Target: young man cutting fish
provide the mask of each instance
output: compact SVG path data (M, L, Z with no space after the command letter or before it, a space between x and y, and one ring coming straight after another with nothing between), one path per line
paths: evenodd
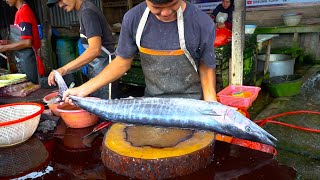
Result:
M68 12L76 10L78 14L80 25L80 36L82 44L86 50L77 58L57 70L61 75L65 75L74 71L88 64L88 77L93 78L103 70L103 68L107 66L111 60L113 56L115 44L113 39L111 30L103 14L92 2L84 0L48 0L47 3L49 7L50 7L56 3L58 3L59 7ZM90 95L93 96L106 99L111 97L111 88L107 83L102 85ZM54 74L52 71L48 78L48 85L55 85ZM115 97L117 89L116 83L113 83L112 96Z
M117 56L101 73L81 86L67 90L64 94L65 101L71 103L67 95L85 96L97 90L104 85L119 79L122 75L130 69L135 54L139 52L146 83L145 96L154 97L178 97L198 99L202 98L206 101L216 101L215 80L215 61L213 45L215 34L215 26L209 16L190 3L182 0L146 0L127 12L124 16L118 46L116 52Z
M215 80L215 61L213 47L215 26L210 17L189 3L182 0L146 0L126 13L123 20L119 42L116 52L117 56L101 73L81 86L64 91L68 86L62 86L64 79L55 72L56 79L59 84L59 92L68 103L72 103L71 98L76 105L90 112L106 119L127 124L148 125L159 127L170 127L208 130L236 137L254 140L272 145L273 137L253 122L231 108L216 102L204 102L208 101L216 101ZM164 98L140 98L113 100L96 100L81 98L93 92L104 85L120 78L131 66L134 56L139 51L146 83L145 96L154 97L166 97ZM194 100L202 97L205 101Z

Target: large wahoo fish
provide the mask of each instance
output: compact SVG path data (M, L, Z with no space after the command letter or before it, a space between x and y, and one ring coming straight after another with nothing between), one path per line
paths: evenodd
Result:
M147 125L165 127L180 128L211 131L238 138L250 140L274 146L276 145L272 142L278 140L259 126L238 112L235 108L223 105L217 102L208 102L200 100L181 98L150 98L146 97L136 98L131 98L108 100L88 98L84 98L70 95L70 97L77 106L101 117L115 122L119 122L129 124ZM64 91L68 88L60 74L55 71L55 77L59 87L59 95L62 96Z

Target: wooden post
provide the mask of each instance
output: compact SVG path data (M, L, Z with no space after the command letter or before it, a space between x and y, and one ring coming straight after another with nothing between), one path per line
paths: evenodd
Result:
M299 33L298 32L294 32L293 37L293 46L292 44L293 49L295 49L299 48L299 41L298 43Z
M271 47L272 41L271 39L267 41L267 46L265 58L264 73L264 75L268 72L270 63L270 57Z
M229 80L230 84L235 85L242 85L243 81L243 53L245 38L244 29L244 25L246 5L246 1L244 0L236 0L235 3L235 9L233 13L233 19L232 28L233 26L232 35L232 47L231 66L229 66Z
M129 11L133 6L133 1L131 0L127 0L128 8Z
M104 10L103 5L103 0L101 0L99 1L100 7L100 9L103 14L104 14L103 8Z
M43 33L43 37L41 41L41 45L40 49L41 49L40 53L40 57L42 58L43 63L45 67L45 74L49 74L51 71L51 70L56 68L57 67L57 63L55 58L53 54L52 44L51 40L52 34L51 27L51 23L49 9L46 3L41 3L42 17L41 16L42 20Z

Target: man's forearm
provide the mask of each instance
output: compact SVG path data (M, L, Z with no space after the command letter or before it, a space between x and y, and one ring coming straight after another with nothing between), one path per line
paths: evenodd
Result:
M100 55L102 45L102 41L100 36L95 36L88 39L88 47L79 57L72 61L67 64L61 68L62 74L63 75L70 73L78 69L94 60L94 59Z
M17 42L11 43L4 45L0 45L1 46L0 51L0 52L7 51L12 51L19 50L27 48L31 48L32 46L32 40L30 39L24 39L22 40L21 40Z
M201 63L200 64L200 69L199 71L201 82L203 93L203 97L205 101L215 101L217 100L216 95L216 79L215 70L216 69L207 67L205 64Z
M83 94L86 95L90 94L95 91L108 84L118 79L123 76L123 74L127 72L130 69L133 58L133 57L128 59L124 59L118 56L95 77L89 80L89 81L82 85L82 89L84 90Z
M64 66L62 68L64 72L63 75L69 74L75 71L80 69L80 68L94 60L99 54L97 55L96 51L94 51L88 48L87 50L82 53L79 57L74 60L70 62Z

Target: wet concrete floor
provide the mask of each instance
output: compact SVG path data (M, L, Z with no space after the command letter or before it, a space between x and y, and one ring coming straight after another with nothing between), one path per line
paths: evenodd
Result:
M59 137L57 133L54 138L38 133L26 142L20 145L8 148L0 152L0 156L5 157L0 159L0 179L9 179L13 178L24 179L118 179L130 179L114 173L107 169L102 163L100 153L101 143L103 138L102 134L93 142L93 146L90 148L85 147L81 142L81 137L91 131L92 127L81 129L75 129L67 128L64 135ZM296 172L293 168L280 164L272 155L223 142L217 141L215 148L215 160L206 168L187 176L174 178L178 180L190 179L271 179L296 179ZM58 129L65 125L61 124Z
M297 179L320 179L320 115L318 114L299 113L297 114L288 115L273 119L274 120L294 125L318 130L317 133L298 130L288 127L270 123L266 123L263 128L276 137L278 141L276 144L278 153L275 158L280 164L292 167L297 171ZM302 75L304 84L302 86L301 91L298 95L290 97L286 97L272 98L268 92L262 92L262 94L253 105L249 111L251 115L256 115L251 119L258 120L265 119L268 117L279 114L295 111L314 111L320 113L320 65L316 65L311 67L306 66L297 68L295 73Z

